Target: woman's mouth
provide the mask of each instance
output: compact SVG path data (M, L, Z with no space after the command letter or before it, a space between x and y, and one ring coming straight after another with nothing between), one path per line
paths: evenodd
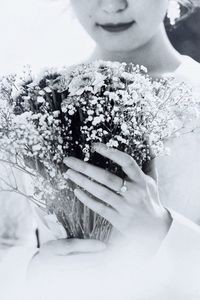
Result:
M115 24L111 23L103 24L97 24L97 26L98 26L105 30L109 32L113 32L112 33L125 31L127 30L135 24L135 21L130 21L132 22L125 23L121 23Z

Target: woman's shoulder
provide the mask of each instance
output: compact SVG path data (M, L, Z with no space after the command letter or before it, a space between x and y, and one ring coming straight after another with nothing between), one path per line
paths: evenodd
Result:
M188 56L182 56L182 62L181 64L175 72L174 74L177 79L185 82L192 85L192 86L200 88L200 63L199 63L190 57Z

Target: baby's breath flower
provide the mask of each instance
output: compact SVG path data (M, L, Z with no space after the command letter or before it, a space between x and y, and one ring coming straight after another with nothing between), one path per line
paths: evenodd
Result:
M37 76L33 76L29 70L28 75L22 78L12 75L3 78L0 82L0 158L12 163L25 172L33 175L35 203L57 218L64 227L68 237L89 237L103 240L107 238L111 229L111 225L99 216L89 212L82 204L78 202L73 192L75 187L67 178L64 160L65 156L75 156L83 160L109 170L119 176L123 176L122 170L118 165L99 156L92 149L92 144L96 142L104 143L110 148L116 148L132 156L142 169L154 156L170 154L165 147L166 139L181 135L186 122L195 118L199 118L199 104L189 88L185 84L177 83L170 77L155 81L150 78L145 67L136 66L115 62L96 61L88 64L83 64L59 70L55 69L47 69ZM100 224L106 224L107 233L102 237L102 228ZM89 218L92 218L93 229L88 225Z

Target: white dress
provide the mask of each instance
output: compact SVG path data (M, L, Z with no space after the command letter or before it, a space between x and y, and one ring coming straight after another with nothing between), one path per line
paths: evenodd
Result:
M146 276L146 271L141 271L143 288L142 296L135 297L135 299L161 300L170 299L174 300L181 299L194 300L200 298L200 227L190 221L185 216L196 222L200 222L200 186L199 182L200 172L200 133L197 131L168 142L168 145L171 149L171 155L167 157L156 158L156 162L159 178L159 186L162 203L168 208L172 215L173 221L169 231L155 257L148 267L148 270L152 276ZM25 286L27 271L31 260L38 250L36 247L23 245L11 248L0 263L0 284L4 283L0 289L0 299L17 299L17 291L19 294L19 288ZM189 57L183 56L183 62L174 74L177 80L183 80L192 84L195 89L198 89L200 85L200 65ZM125 287L115 274L120 272L118 268L114 274L116 281L114 285L117 291L116 295L111 295L107 297L101 293L99 298L95 295L81 298L73 296L65 299L86 299L123 299L128 300L129 296L124 294L127 290L127 286L132 287L135 279L137 283L139 272L131 274L129 268L124 269L125 276L130 279ZM38 226L42 243L55 238L50 229L46 226L41 217L37 217ZM55 299L59 289L51 290L51 279L46 288L52 292L47 297L43 296L33 299ZM93 272L88 271L83 275L93 280ZM124 263L120 270L122 281ZM102 289L108 288L104 282ZM8 289L12 283L12 292ZM18 299L22 300L22 293ZM126 262L125 255L122 259ZM61 295L56 298L61 300ZM102 276L98 279L103 280ZM108 289L106 294L109 295Z

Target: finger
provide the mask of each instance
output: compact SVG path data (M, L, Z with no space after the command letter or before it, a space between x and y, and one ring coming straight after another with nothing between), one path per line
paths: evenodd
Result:
M75 239L59 239L61 240L50 241L44 244L41 249L42 254L49 254L59 256L64 256L76 253L85 253L100 252L106 249L106 245L102 242L97 240L93 240Z
M69 169L67 172L68 178L97 198L103 201L119 211L123 211L123 204L125 203L125 199L122 198L122 196L118 195L107 188L91 180L85 176L73 170Z
M75 189L74 193L81 202L93 211L101 216L107 220L112 224L114 224L117 217L117 212L111 208L106 206L106 205L95 200L90 197L84 192L78 189Z
M109 148L104 144L100 143L96 143L94 146L94 150L103 156L106 157L121 166L126 175L132 180L136 181L137 182L141 181L144 177L144 174L134 159L129 155L116 149L110 148Z
M94 166L79 159L72 157L67 157L69 158L65 158L64 163L69 167L75 170L76 171L81 173L85 175L106 186L115 191L119 191L120 188L122 184L122 179L115 175L101 168Z
M153 178L157 183L158 181L158 172L156 164L156 160L154 159L153 159L149 162L149 166L147 175L148 175Z

